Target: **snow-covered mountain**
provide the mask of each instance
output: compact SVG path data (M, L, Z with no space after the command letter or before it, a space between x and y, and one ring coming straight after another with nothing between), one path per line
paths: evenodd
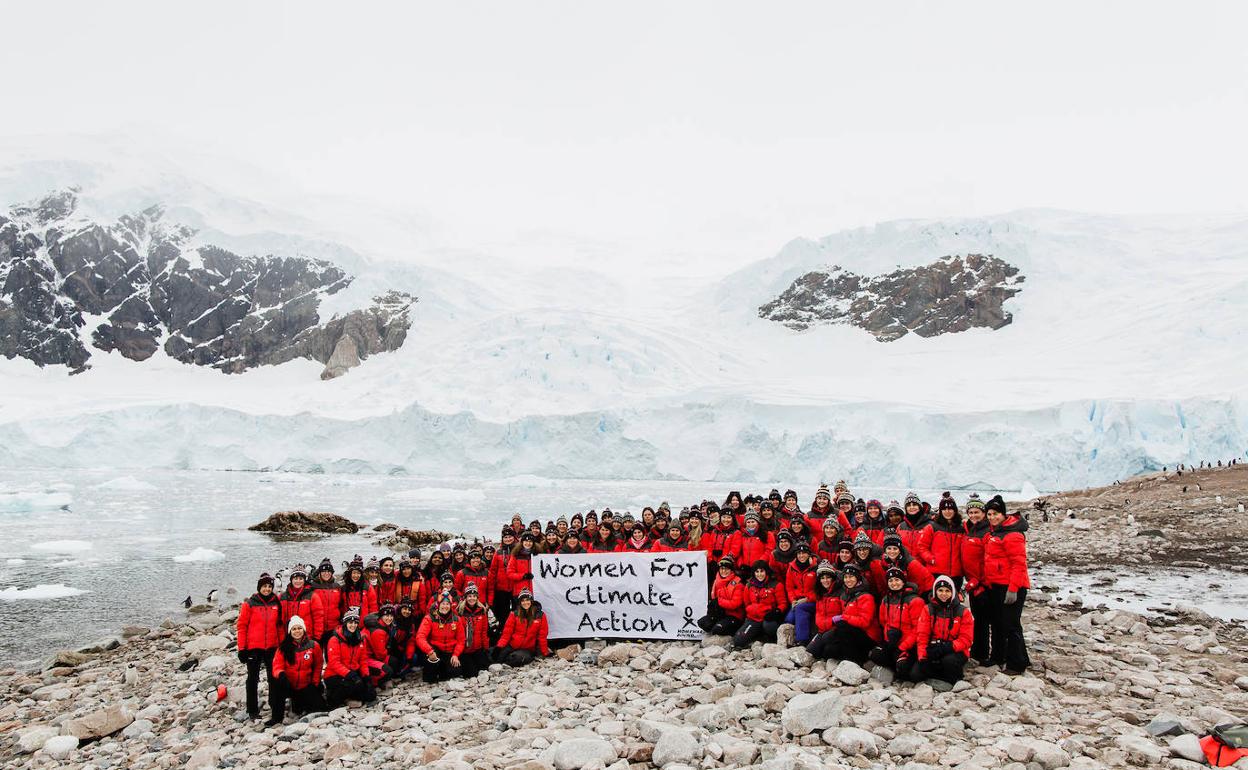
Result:
M365 359L346 376L321 381L324 359L262 360L238 375L188 364L166 350L140 361L91 341L90 370L69 378L70 366L38 366L21 356L0 360L0 465L257 468L484 476L516 474L810 481L860 477L864 483L933 486L983 480L1008 488L1029 481L1046 488L1103 482L1156 465L1243 455L1248 445L1247 364L1233 352L1248 346L1242 298L1248 288L1248 217L1130 218L1032 210L975 219L892 222L789 243L776 254L716 282L695 284L664 276L624 284L586 270L533 269L492 255L421 246L408 255L366 253L303 226L300 216L247 205L120 195L129 203L161 203L170 225L192 222L236 254L310 254L354 278L343 291L319 290L318 319L359 311L391 288L420 297L406 312L412 330L400 347ZM229 232L212 227L213 211L231 211ZM80 210L103 211L87 186ZM351 230L346 220L333 223L336 234Z

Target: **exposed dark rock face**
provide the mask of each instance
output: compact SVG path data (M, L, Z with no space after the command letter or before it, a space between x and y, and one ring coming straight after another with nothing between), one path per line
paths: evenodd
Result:
M165 222L159 206L102 225L78 214L75 190L51 194L37 203L12 207L7 216L0 214L0 356L26 358L40 365L65 365L76 373L88 368L93 348L143 362L161 349L176 360L232 373L302 357L328 364L321 377L337 377L370 355L400 348L410 326L409 309L416 299L398 291L376 298L373 305L321 323L317 312L322 299L347 287L353 278L328 261L273 255L243 257L216 246L194 243L195 230Z
M248 528L252 531L275 533L302 533L353 534L359 531L360 526L343 517L329 512L284 511L275 513L263 521Z
M881 341L893 341L912 331L923 338L980 327L997 329L1009 324L1013 316L1003 308L1004 302L1020 292L1024 278L1017 268L993 256L972 254L964 256L947 256L929 264L876 276L863 276L834 266L825 271L812 271L800 277L777 298L759 308L760 317L781 323L797 331L824 324L849 324L868 331Z

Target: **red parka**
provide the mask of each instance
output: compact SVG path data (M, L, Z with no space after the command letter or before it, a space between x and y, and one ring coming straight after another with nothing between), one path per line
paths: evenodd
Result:
M349 608L358 608L361 617L378 612L379 606L376 593L372 586L364 582L355 586L344 586L341 593L340 614L345 614Z
M948 604L942 605L935 600L925 604L919 621L917 633L918 651L918 658L923 661L926 657L928 641L947 641L952 643L953 651L968 656L973 641L974 631L974 620L969 608L965 608L954 598Z
M921 617L926 607L926 603L916 591L912 584L908 584L898 593L889 592L879 601L879 620L882 632L885 637L889 630L897 629L901 631L902 637L897 646L899 651L913 650L917 642L917 632Z
M270 650L277 647L283 636L283 628L281 624L281 599L273 593L266 597L257 592L241 604L237 622L237 649L241 651L246 650Z
M717 575L712 586L711 597L728 616L738 619L744 619L745 609L744 585L739 576L731 572L727 577Z
M474 570L470 567L466 567L455 575L454 585L457 593L463 597L467 585L471 583L477 586L480 600L486 604L492 604L493 600L492 589L489 584L489 568L483 565L480 570Z
M785 584L786 596L791 604L802 598L809 600L814 599L814 589L816 581L816 563L809 558L804 566L800 560L796 559L789 565L785 578Z
M459 615L464 627L464 653L471 653L481 651L488 651L490 647L488 613L485 605L478 603L475 608L469 608L461 603L459 610Z
M520 591L525 590L532 591L532 553L520 552L513 555L507 563L507 572L512 584L512 593L518 595Z
M492 558L489 567L489 580L491 597L495 591L512 592L512 579L506 568L511 557L510 550L503 548L496 552Z
M397 572L388 576L382 574L376 587L377 597L379 605L390 604L397 604L400 599L398 592Z
M785 612L788 607L788 601L784 586L773 577L761 584L752 578L745 583L744 590L744 596L747 620L762 621L769 612L776 611Z
M770 562L771 553L775 547L775 540L769 533L759 529L753 534L741 530L741 559L739 563L751 568L756 561L761 560Z
M923 561L934 575L945 575L956 578L964 574L962 565L961 548L965 533L963 526L959 523L955 525L948 522L938 515L929 526L930 543L928 547L928 556Z
M317 685L321 682L323 663L323 655L319 644L306 635L303 642L294 648L293 661L288 662L283 651L279 649L274 656L272 670L275 679L284 673L291 688L298 690Z
M533 607L534 616L530 619L522 618L519 610L515 610L509 615L498 643L498 647L510 647L517 650L527 650L543 656L549 656L547 618L535 601Z
M281 608L281 628L283 636L291 618L298 616L302 619L309 634L311 634L314 626L313 601L313 589L306 583L297 593L292 586L287 586L280 596Z
M703 542L706 543L709 537L708 560L714 563L724 556L731 556L737 564L742 564L741 543L741 534L737 528L717 526L704 535Z
M985 518L977 525L966 522L965 535L960 545L961 556L961 563L965 580L963 588L970 595L977 595L987 588L983 581L983 552L984 540L990 529L989 524Z
M328 632L336 631L340 626L340 619L343 613L341 606L341 585L331 579L327 584L316 580L308 584L312 589L312 610L313 614L311 632L314 638L319 640Z
M844 621L866 632L873 641L881 641L882 637L876 613L876 599L864 585L856 588L852 591L843 591L841 598L843 605L841 612Z
M1015 515L1010 515L1002 523L1001 527L992 527L984 539L983 554L983 581L990 586L1006 585L1008 591L1016 591L1022 588L1030 588L1026 543L1024 534L1027 529L1027 522Z
M343 677L354 671L365 677L370 677L369 663L371 656L371 646L365 638L363 630L357 633L357 642L353 644L347 640L345 629L340 628L331 635L327 646L325 675Z
M426 656L436 649L440 653L458 656L463 654L465 641L464 623L452 609L449 615L442 616L433 611L422 620L416 639L416 647Z

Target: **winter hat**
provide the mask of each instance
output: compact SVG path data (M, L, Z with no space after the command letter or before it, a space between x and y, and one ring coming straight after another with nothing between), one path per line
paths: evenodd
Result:
M870 537L864 532L859 532L856 537L853 544L854 549L864 548L873 548L874 544Z
M584 517L586 522L593 521L598 522L599 518L597 514L594 510L590 510ZM610 512L608 511L604 511L604 516Z
M897 500L894 499L890 501L888 508L886 512L890 513L894 511L904 514L904 510Z
M308 576L307 567L301 564L295 564L290 573L290 578L293 578L297 576L302 576L305 580Z
M821 576L824 574L830 574L835 575L836 571L834 565L829 560L821 560L816 569L816 575Z
M528 589L521 589L517 595L516 599L519 601L525 599L525 598L532 599L534 598L532 592Z
M931 596L934 600L936 597L936 589L943 585L949 588L953 595L956 596L957 590L953 580L948 575L940 575L935 580L932 589Z
M736 565L734 557L730 554L728 554L719 559L718 564L719 567L727 567L734 570Z
M904 499L904 504L907 506L912 503L917 505L921 505L921 501L918 495L915 492L911 491L907 493Z
M386 556L381 558L379 562L380 565L384 565L388 561L394 564L395 560L392 556Z
M804 539L802 539L797 541L795 549L798 553L802 552L811 553L811 545Z
M966 508L968 511L972 509L978 509L982 510L986 507L984 502L977 493L971 493L966 504Z
M556 525L561 524L568 525L568 520L565 515L560 515L556 520Z
M878 499L871 499L865 504L868 509L873 507L877 509L882 511L883 507L881 503Z
M549 522L545 530L547 534L553 533L557 533L557 526L553 522Z
M385 603L379 608L378 613L379 616L383 616L388 614L393 616L396 612L395 604L389 603Z
M903 547L903 541L901 536L894 532L890 532L883 538L883 547L886 548L891 545L899 548Z
M376 557L371 557L367 563L365 568L365 572L379 572L379 563Z
M454 575L449 571L445 571L438 577L441 582L449 581L454 582Z
M783 499L779 493L778 489L774 488L769 492L768 498L772 500L781 500Z
M788 489L784 494L783 499L786 501L790 499L797 500L797 493L792 489Z
M501 531L500 535L500 539L510 536L514 536L514 531L509 527L504 527Z
M334 572L334 568L332 562L329 558L326 558L321 561L317 571L319 575L319 573L325 571Z
M890 580L895 577L899 578L904 582L906 575L905 571L898 567L894 566L889 568L886 572L886 580Z
M985 508L986 511L997 511L1004 515L1006 512L1006 508L1005 503L1000 494L995 495L986 503Z
M526 531L521 535L520 539L522 543L527 540L529 543L535 542L536 539L532 532Z
M274 578L269 573L265 572L260 575L260 576L257 582L256 590L259 591L262 586L267 583L270 587L274 586Z
M777 535L777 541L784 540L788 540L792 545L794 538L790 530L785 529L781 529Z
M625 523L634 523L635 521L634 517L632 516L631 512L625 512L622 517L622 521Z
M820 485L816 493L816 499L821 496L823 496L831 500L831 495L826 484L820 484Z
M863 572L859 566L850 562L842 567L842 574L846 575L851 574L856 576L861 580L863 576Z
M657 509L660 511L666 512L670 514L670 504L666 501L662 501Z
M770 565L766 560L759 559L753 563L751 570L756 571L760 569L765 570L769 576L773 573Z
M512 523L519 522L523 525L523 519L520 513L515 513L511 518Z
M574 531L570 529L564 536L564 541L579 541L579 534Z
M399 603L399 608L400 610L404 608L414 609L414 603L410 597L404 597Z
M837 521L833 518L829 517L823 521L822 525L822 529L825 531L829 529L835 530L839 528Z
M853 495L847 491L841 491L836 498L836 502L838 506L843 502L847 502L852 505L854 503L855 499Z
M864 500L858 497L854 505L854 512L866 512L866 504Z
M580 512L572 514L570 521L573 522L583 522L584 518Z
M848 491L848 486L845 480L841 479L843 480L838 480L834 486L834 490L833 491L839 495L840 493Z
M761 501L760 510L775 510L775 505L770 499Z
M362 557L357 554L353 558L348 565L348 570L358 569L363 571L364 567L364 562Z
M465 595L479 595L479 588L475 583L469 582L465 587L464 591Z
M752 521L759 523L761 519L757 512L752 511L748 511L744 516L744 520L747 522Z
M418 548L414 548L409 550L407 554L408 558L412 560L415 563L419 563L422 557L422 550Z
M351 607L342 615L342 622L344 625L348 622L353 620L358 623L360 620L360 612L358 607Z
M942 497L939 503L939 510L950 509L954 510L956 512L958 510L956 502L952 497L950 492L947 491L942 493Z
M838 542L837 550L848 550L852 551L854 548L854 542L848 539L843 539Z
M302 628L306 630L306 625L304 620L298 614L291 617L288 623L287 628L288 633L296 627Z

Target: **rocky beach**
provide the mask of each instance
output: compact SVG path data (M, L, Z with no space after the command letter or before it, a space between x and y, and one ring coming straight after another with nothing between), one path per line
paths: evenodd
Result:
M1238 467L1140 476L1108 487L1045 497L1045 509L1033 508L1028 536L1034 586L1023 616L1034 667L1014 678L995 668L968 667L966 680L953 687L937 682L894 684L889 671L843 662L814 662L803 648L767 644L734 653L722 636L695 642L587 643L517 671L495 666L475 679L431 686L412 680L385 688L376 704L306 716L269 729L243 718L243 667L234 656L234 607L201 606L152 628L125 625L109 644L52 655L41 670L0 670L0 765L13 768L265 768L269 767L476 768L766 768L879 767L1038 770L1061 768L1171 767L1180 770L1204 766L1197 739L1215 725L1248 718L1248 630L1181 602L1146 613L1091 607L1045 573L1107 567L1146 580L1150 573L1193 570L1192 593L1202 591L1198 570L1215 567L1243 574L1248 470ZM219 684L227 684L229 695L217 703Z

